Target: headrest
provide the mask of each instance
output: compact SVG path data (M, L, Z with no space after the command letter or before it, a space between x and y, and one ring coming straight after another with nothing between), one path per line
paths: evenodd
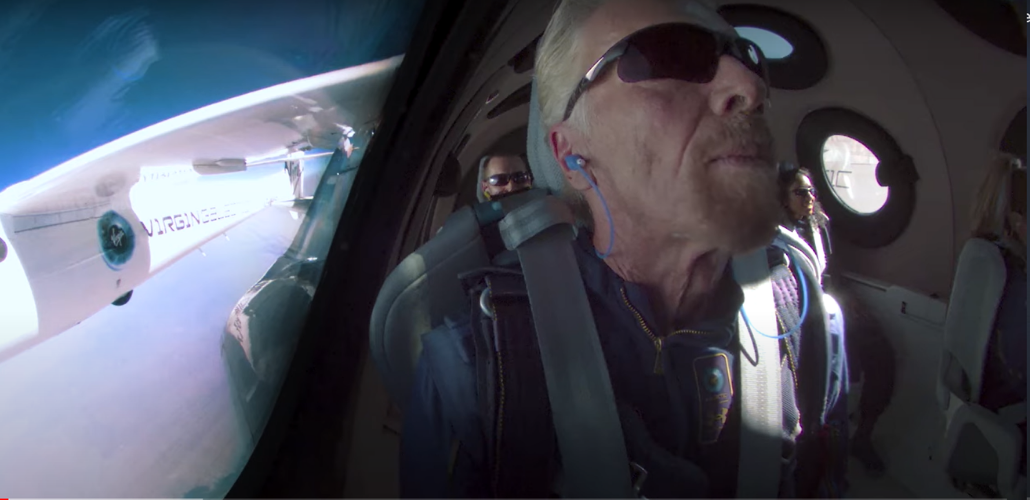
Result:
M555 195L560 193L564 185L564 178L563 171L555 159L548 144L548 130L541 121L537 84L535 78L532 82L527 129L527 155L529 166L534 178L534 187L547 190L550 194Z
M492 155L485 155L479 160L477 181L476 188L476 192L477 198L480 203L488 201L483 191L482 186L484 180L484 172L486 164L490 159Z

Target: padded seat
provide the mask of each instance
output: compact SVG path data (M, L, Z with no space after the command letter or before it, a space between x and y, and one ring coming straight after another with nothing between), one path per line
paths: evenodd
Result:
M402 261L386 278L373 309L370 330L370 345L372 357L384 380L393 401L403 412L408 401L417 361L421 352L421 335L444 323L444 316L467 308L468 300L457 277L461 272L490 264L485 243L480 234L479 223L471 207L465 207L449 217L437 235Z
M480 205L461 209L450 216L441 229L432 239L403 260L387 277L374 305L370 327L370 346L372 358L383 379L393 401L403 411L407 404L418 358L421 353L421 335L444 323L444 316L467 310L468 300L457 277L461 273L493 264L503 265L517 261L517 254L504 250L491 258L489 241L500 236L495 234L481 235L481 219L502 216L515 206L544 194L558 192L564 183L558 167L546 146L546 132L540 124L536 86L534 82L532 89L527 140L528 163L534 178L534 190L492 202L485 202L480 190L484 161L480 159L476 190Z
M957 482L993 486L1006 498L1025 498L1025 471L1019 471L1023 437L1016 424L1026 419L1025 405L1020 415L1019 410L996 413L979 406L986 354L994 329L995 318L1006 282L1006 267L999 248L993 243L980 239L971 239L965 244L959 259L944 329L943 347L938 375L938 399L942 410L946 411L947 428L938 454L947 474Z

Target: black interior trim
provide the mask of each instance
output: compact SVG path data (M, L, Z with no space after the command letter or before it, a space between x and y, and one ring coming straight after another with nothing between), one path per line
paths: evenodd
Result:
M1004 0L935 0L936 4L958 23L983 40L1000 49L1025 58L1027 54L1026 49L1027 40L1024 34L1023 27L1019 24L1021 12L1016 12L1019 7L1015 2ZM1026 5L1024 0L1021 5L1023 14L1026 10Z
M516 74L522 74L532 70L534 65L536 50L539 41L543 34L530 41L530 43L509 60L508 65L513 69Z
M828 72L829 66L828 52L822 39L814 28L799 17L781 10L765 6L744 4L725 5L717 12L734 27L756 27L776 33L788 41L793 47L793 52L785 58L767 60L771 86L778 89L797 90L809 88L820 82Z
M408 202L419 184L418 172L449 106L454 88L460 87L472 68L471 56L488 37L486 32L504 5L498 1L427 0L419 24L384 108L382 123L368 149L341 217L319 286L283 388L266 429L246 467L227 496L231 498L262 497L341 497L346 483L346 462L363 360L367 358L369 320L374 301L388 268L390 249L396 245Z
M442 137L429 146L428 167L418 179L423 184L410 199L415 202L415 206L409 209L398 243L390 254L391 262L396 263L416 249L420 244L421 227L418 215L434 210L435 200L432 196L431 187L442 166L442 154L450 148L461 134L467 133L468 124L475 120L482 110L488 90L499 85L508 67L501 65L480 86L472 98L463 104L451 102L447 112L441 117L436 125L438 130L443 129ZM500 23L495 23L492 29L484 29L483 36L467 55L468 73L461 82L455 84L450 95L444 97L448 100L453 100L455 96L467 92L488 48L492 46L502 27ZM448 121L458 109L457 117L448 123ZM507 9L511 10L511 2L505 4Z
M905 154L896 141L886 130L869 118L851 110L840 108L825 108L810 112L804 117L797 131L796 140L796 150L799 164L813 172L813 182L820 193L827 193L819 199L831 220L833 238L843 238L857 246L871 249L885 246L896 240L905 230L910 222L916 203L916 186L919 176L911 157ZM833 135L844 135L859 141L872 151L879 160L876 173L878 182L889 187L887 200L880 210L872 214L859 214L848 208L833 194L825 176L822 159L822 152L826 140Z
M460 154L470 139L470 134L465 134L459 143L456 147L454 151L455 154Z
M437 197L445 197L457 194L460 186L461 174L461 165L453 153L448 153L444 160L443 167L437 180L433 195Z
M487 113L487 118L492 119L500 115L518 107L529 103L531 96L531 82L517 89L507 96Z

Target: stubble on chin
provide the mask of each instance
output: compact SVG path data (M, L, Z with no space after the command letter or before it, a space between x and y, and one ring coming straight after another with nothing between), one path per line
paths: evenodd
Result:
M759 116L739 116L719 124L712 135L707 138L707 147L700 149L707 152L729 144L744 150L755 150L762 159L763 165L745 169L722 170L705 168L695 169L702 192L697 197L703 201L704 222L700 226L704 228L704 236L715 248L734 254L745 253L768 245L774 236L781 214L777 193L776 168L772 158L772 136L763 118ZM707 159L707 155L695 160L703 162Z

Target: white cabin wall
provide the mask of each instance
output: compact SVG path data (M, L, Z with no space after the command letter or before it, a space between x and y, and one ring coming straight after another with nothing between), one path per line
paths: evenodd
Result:
M887 475L919 497L938 498L960 498L962 494L950 486L944 472L943 464L931 459L944 436L945 419L936 399L937 370L942 346L942 332L946 309L944 302L932 299L903 288L857 276L848 276L852 290L877 318L893 348L896 366L896 375L891 402L876 425L873 440L887 466ZM852 394L860 393L854 387Z
M930 107L946 160L946 172L951 181L951 220L954 231L950 245L951 260L946 273L949 288L955 262L968 235L970 207L987 165L996 153L1006 127L1017 112L1026 105L1026 59L993 46L961 25L931 0L850 0L866 14L891 41L904 59L923 93L923 98ZM938 251L936 246L927 246L932 251Z
M952 211L951 190L941 138L919 83L902 56L873 21L848 0L827 0L800 3L787 0L758 0L753 3L777 8L806 20L823 40L829 53L829 69L825 78L814 87L798 91L774 90L770 121L777 144L777 156L797 162L795 147L797 127L807 113L825 107L843 107L869 117L890 133L904 151L913 157L920 177L917 187L917 203L908 229L894 242L882 248L868 250L849 245L839 234L835 239L834 257L843 263L846 270L925 292L946 296L950 286L954 255L954 228L951 218L939 216ZM819 166L804 166L819 171Z

